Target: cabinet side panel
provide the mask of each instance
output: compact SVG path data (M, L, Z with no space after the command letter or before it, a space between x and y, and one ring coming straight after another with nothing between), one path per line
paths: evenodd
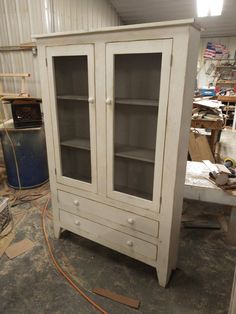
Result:
M59 212L57 206L57 200L56 179L55 170L56 168L55 163L54 146L52 126L51 113L50 98L48 84L48 76L46 62L46 51L44 46L38 46L39 58L39 65L41 81L42 97L42 101L44 116L46 139L47 151L48 161L49 175L50 181L51 197L53 212L53 219L55 230L59 225Z
M191 122L192 107L194 91L194 87L197 68L197 61L200 39L200 32L190 26L190 34L187 51L188 51L186 71L185 74L185 82L183 98L183 103L181 115L181 122L179 135L178 156L176 173L175 186L174 208L172 220L171 243L170 248L171 266L170 264L171 269L176 269L178 250L178 244L176 243L176 239L179 239L183 200L186 169L187 157L188 153L189 133Z
M199 32L192 28L185 28L182 34L178 34L174 36L173 47L173 58L170 83L170 87L165 144L164 162L162 188L162 200L160 216L161 216L160 231L160 243L157 262L157 269L159 281L162 286L166 285L169 279L171 272L176 266L181 218L184 186L185 171L187 156L189 130L191 118L192 105L194 81L194 75L196 71L196 67L199 39Z

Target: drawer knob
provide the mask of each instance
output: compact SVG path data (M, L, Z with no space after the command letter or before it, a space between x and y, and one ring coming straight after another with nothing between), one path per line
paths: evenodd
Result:
M75 225L79 226L77 225L80 225L80 221L79 220L75 220L74 224L75 222Z
M129 240L128 239L127 244L130 248L131 247L133 246L133 242Z
M127 220L129 224L133 225L134 223L134 219L132 218L128 218L128 220Z
M79 206L79 201L77 199L73 201L73 202L75 206Z

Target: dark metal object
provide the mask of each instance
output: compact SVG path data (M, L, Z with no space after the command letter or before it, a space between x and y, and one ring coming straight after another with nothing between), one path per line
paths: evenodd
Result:
M18 99L13 101L12 100L11 106L13 119L15 128L23 128L40 127L42 124L42 116L40 107L40 103L39 101L30 99L30 100L25 99L21 100L22 99Z

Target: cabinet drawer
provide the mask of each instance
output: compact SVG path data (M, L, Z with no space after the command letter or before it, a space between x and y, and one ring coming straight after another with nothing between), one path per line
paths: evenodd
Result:
M156 259L157 251L157 246L152 244L128 235L115 230L108 227L94 222L76 215L60 210L60 220L63 227L67 228L72 231L102 244L111 248L118 250L123 253L130 255L134 257L137 254L146 258L154 260Z
M88 215L95 217L97 216L125 227L130 230L132 229L151 236L156 237L158 236L158 222L129 212L124 211L120 209L87 199L62 191L58 190L59 208L66 210L74 214L87 217Z

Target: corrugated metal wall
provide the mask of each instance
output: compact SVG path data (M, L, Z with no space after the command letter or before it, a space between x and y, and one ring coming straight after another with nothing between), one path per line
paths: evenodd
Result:
M98 28L108 26L120 25L121 21L118 15L109 0L0 0L0 46L17 46L21 43L32 42L31 35L35 34L79 30L87 30L93 28ZM10 52L0 52L0 72L5 72L9 73L16 72L28 72L32 75L28 80L28 90L31 96L41 97L37 57L33 56L31 51L12 51ZM19 92L20 88L19 80L15 79L5 79L4 84L4 90L11 92Z

